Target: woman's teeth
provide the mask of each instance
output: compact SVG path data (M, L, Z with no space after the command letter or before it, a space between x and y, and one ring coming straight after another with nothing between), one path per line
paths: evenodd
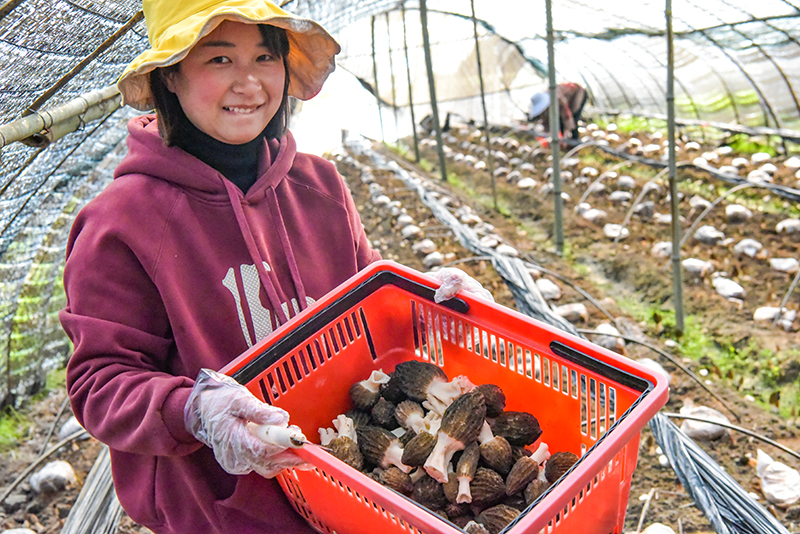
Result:
M250 108L230 107L225 107L226 110L231 111L238 114L248 114L253 112L256 108Z

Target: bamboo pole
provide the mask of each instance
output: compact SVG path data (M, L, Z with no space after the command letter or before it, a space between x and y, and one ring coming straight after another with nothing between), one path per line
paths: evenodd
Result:
M477 26L477 21L474 4L474 0L470 0L471 10L473 25L476 54L477 67L480 89L481 100L484 122L484 133L486 137L488 170L490 175L494 209L498 211L498 205L496 189L496 182L494 174L494 165L491 144L491 142L485 96L484 82L482 74L482 67Z
M550 146L552 157L552 174L554 201L554 241L557 254L563 254L564 244L563 215L563 201L561 193L560 148L560 125L559 110L555 69L554 38L552 10L552 0L546 0L547 41L548 61L548 70L550 101L549 110L549 126L551 138Z
M684 320L681 255L681 237L680 218L677 177L675 137L674 81L674 57L672 11L672 0L666 0L665 14L666 18L667 50L667 116L668 144L668 159L672 237L672 266L676 328L678 336L682 335L684 331Z
M0 21L4 18L10 13L19 5L25 0L9 0L1 5L0 6Z
M371 36L372 58L373 67L374 87L374 92L376 100L381 133L381 141L385 143L384 125L383 124L381 108L381 102L378 85L376 53L375 38L375 23L376 19L374 15L371 18Z
M427 21L427 9L426 0L420 0L420 12L422 31L423 43L430 96L433 120L437 144L437 149L441 173L443 182L447 180L447 174L446 165L443 148L441 125L439 121L439 117L436 97L435 80L433 70Z
M415 161L419 164L420 158L418 136L417 137L415 114L414 115L413 90L411 80L411 75L408 51L405 0L402 1L401 8L403 23L403 43L406 66L407 82L408 88L409 106L415 155Z
M110 86L87 93L52 109L36 112L0 126L0 148L14 142L30 139L32 136L39 135L51 142L64 134L74 130L87 121L110 113L121 106L121 96L115 86ZM41 146L40 138L34 138L33 146Z

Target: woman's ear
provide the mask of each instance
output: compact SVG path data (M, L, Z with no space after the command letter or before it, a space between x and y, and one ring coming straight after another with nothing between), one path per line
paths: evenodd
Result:
M163 70L160 74L163 83L165 87L169 92L174 93L176 92L175 87L176 82L175 78L178 73L178 70Z

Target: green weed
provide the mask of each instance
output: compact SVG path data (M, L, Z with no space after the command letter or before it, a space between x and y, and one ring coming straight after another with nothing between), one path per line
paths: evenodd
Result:
M18 443L26 433L31 421L26 417L9 406L0 416L0 451L5 451L17 445Z
M729 137L727 144L733 148L735 152L751 154L760 152L764 152L769 154L774 157L777 153L776 149L769 143L769 139L767 139L767 143L763 143L758 140L758 138L750 136L746 134L735 134Z

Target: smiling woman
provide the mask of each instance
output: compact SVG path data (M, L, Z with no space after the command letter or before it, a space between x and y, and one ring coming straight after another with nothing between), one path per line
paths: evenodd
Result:
M161 76L159 68L153 71L151 83L162 78L167 90L162 102L156 97L156 108L174 106L176 98L186 118L204 133L223 143L242 144L254 140L275 119L277 124L273 125L269 137L280 137L286 124L286 100L289 78L286 62L289 46L285 30L267 25L254 25L224 20L219 26L201 40L176 67Z
M74 414L86 430L110 447L115 490L129 517L158 534L312 532L311 528L291 507L272 476L301 462L284 444L269 443L248 432L248 423L290 431L290 413L257 400L244 386L216 372L268 334L380 256L370 246L349 191L331 163L298 151L287 127L288 96L306 100L317 94L333 68L339 45L315 22L294 16L262 0L145 0L143 5L152 47L131 62L118 83L125 103L144 111L155 107L156 113L136 117L129 122L128 153L115 171L115 180L77 215L68 244L64 280L67 305L59 317L75 348L67 369L67 386Z

